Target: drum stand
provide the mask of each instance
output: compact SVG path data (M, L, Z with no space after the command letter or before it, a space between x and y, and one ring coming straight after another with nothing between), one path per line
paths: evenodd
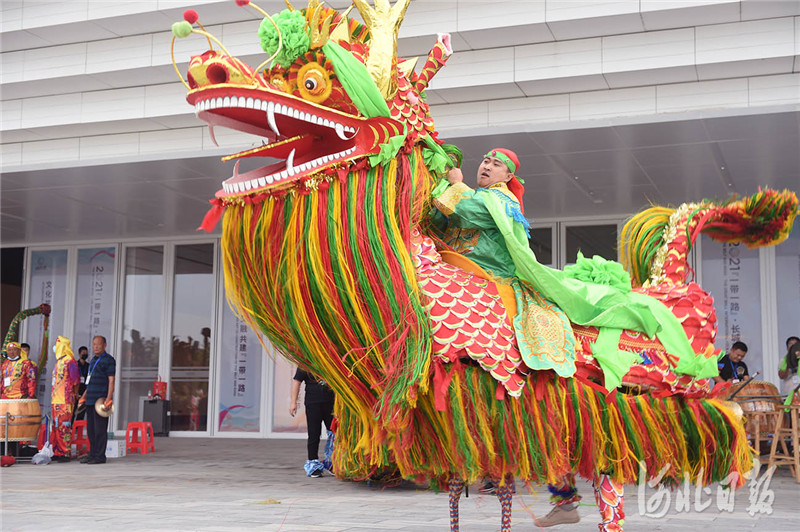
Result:
M2 424L4 430L3 447L3 455L8 456L9 442L15 442L32 441L28 438L9 438L9 427L41 425L42 416L38 415L20 415L16 416L9 414L5 414L0 417L0 424ZM14 456L18 461L30 461L33 457L25 457L19 456L19 445Z

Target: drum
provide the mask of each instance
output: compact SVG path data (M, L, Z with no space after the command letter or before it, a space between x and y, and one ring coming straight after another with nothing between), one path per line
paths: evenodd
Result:
M8 421L8 441L35 441L41 424L41 410L37 399L33 398L27 399L0 399L0 440L6 441L6 417Z
M775 430L778 417L774 414L769 414L779 410L782 402L777 387L770 382L753 380L747 383L732 399L740 405L744 413L746 424L745 428L747 433L752 436L757 434L761 437L765 437L767 433L771 433ZM743 384L737 383L730 387L728 396L739 388Z

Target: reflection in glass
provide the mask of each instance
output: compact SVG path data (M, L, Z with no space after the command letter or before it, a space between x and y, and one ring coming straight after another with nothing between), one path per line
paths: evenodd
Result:
M531 249L534 253L537 259L540 264L552 266L553 264L552 245L552 228L548 227L542 228L531 228L530 232L529 245Z
M612 224L602 225L566 226L566 264L574 264L577 260L577 254L579 250L587 258L598 255L608 260L616 261L618 256L617 247L617 224Z
M164 291L163 268L163 246L151 246L149 247L132 247L127 249L125 269L123 331L121 351L117 360L121 366L120 377L120 406L118 410L121 416L119 427L125 427L129 422L138 421L139 398L146 396L158 374L160 328L162 319L161 309Z
M175 252L175 269L172 326L171 390L170 394L172 415L171 430L182 431L208 431L208 390L212 318L213 314L214 288L213 263L214 244L176 245Z

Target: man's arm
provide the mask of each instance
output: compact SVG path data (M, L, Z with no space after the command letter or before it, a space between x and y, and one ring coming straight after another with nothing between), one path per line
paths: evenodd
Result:
M108 409L113 402L113 398L115 386L115 376L108 376L109 382L108 393L104 401L104 406Z
M300 386L301 382L297 380L293 380L291 395L291 401L289 411L290 415L293 417L295 416L298 408L297 402L299 395Z

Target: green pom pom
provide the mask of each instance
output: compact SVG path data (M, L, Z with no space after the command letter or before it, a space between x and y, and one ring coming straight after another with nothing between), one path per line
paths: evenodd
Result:
M576 264L567 266L564 269L565 276L583 281L612 287L626 293L631 290L631 283L630 276L619 263L607 260L597 255L587 260L579 250L577 257Z
M281 51L275 59L276 63L285 68L289 67L298 57L309 50L310 40L305 27L305 18L300 11L291 11L287 9L272 17L279 29L283 40ZM266 18L261 23L258 32L262 49L269 55L274 54L278 48L279 38L277 31L270 20Z
M189 22L185 21L181 21L173 24L172 27L172 31L175 36L179 38L184 38L189 36L192 32L192 26Z

